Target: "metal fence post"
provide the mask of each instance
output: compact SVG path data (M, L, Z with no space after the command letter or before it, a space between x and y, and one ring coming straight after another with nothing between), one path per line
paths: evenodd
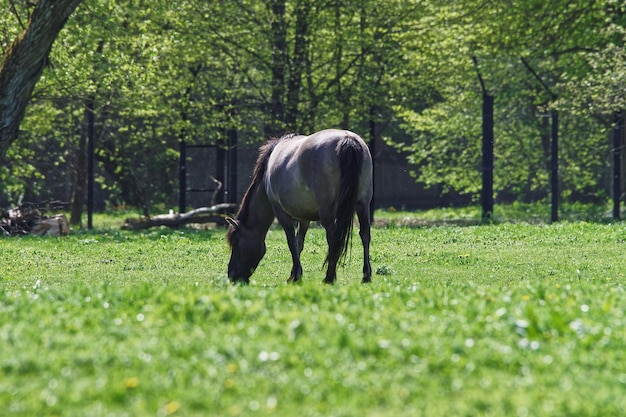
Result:
M552 111L551 136L551 178L550 176L551 184L551 222L555 222L558 221L559 193L559 176L558 171L559 167L558 148L558 141L559 121L558 112L555 110Z
M94 101L93 97L90 97L87 101L86 105L87 109L87 125L88 147L88 171L87 178L88 176L87 199L87 225L88 229L93 229L93 224L94 201L95 173L95 159L94 155L95 151L95 146L94 141L95 137L94 128L95 130Z
M493 113L494 97L485 92L483 95L483 108L482 131L483 135L482 146L482 190L481 194L482 210L482 217L484 221L492 217L494 204L493 199L493 180L494 158Z
M229 139L227 155L227 177L226 198L226 202L231 203L236 203L238 198L237 194L238 190L237 184L238 178L238 160L237 156L238 148L238 132L235 128L228 131L228 141Z
M186 213L186 193L187 189L186 180L186 142L183 138L179 142L180 151L179 164L179 213Z
M613 132L613 218L617 220L621 218L620 209L621 185L621 148L622 126L623 119L621 114L617 114Z

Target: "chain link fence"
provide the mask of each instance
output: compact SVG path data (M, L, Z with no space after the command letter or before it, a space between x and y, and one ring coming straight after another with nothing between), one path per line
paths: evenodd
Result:
M113 147L110 140L100 140L96 136L94 145L93 210L97 212L123 209L135 212L139 215L154 215L172 211L181 212L220 203L238 203L249 184L257 155L259 141L231 140L224 145L198 140L187 146L181 159L181 144L178 140L162 143L147 142L117 143ZM88 174L89 160L87 140L79 137L65 142L45 139L30 141L29 147L14 143L15 149L7 157L0 171L0 208L7 209L26 204L40 204L51 201L62 202L65 213L69 213L73 225L82 224L88 209ZM453 200L441 196L438 187L425 188L411 177L409 166L404 155L380 141L375 146L374 162L375 168L375 207L416 208L429 208L445 205L468 204L470 199L457 196Z
M210 143L185 146L184 158L180 157L181 144L175 142L173 147L157 147L147 143L143 146L135 145L125 150L123 156L118 149L115 156L105 145L96 141L93 158L93 210L97 212L120 209L136 211L138 215L150 215L180 209L184 211L225 202L236 203L245 189L256 158L256 145L234 145L228 149ZM86 215L88 208L89 160L88 147L55 141L42 140L30 147L8 156L2 167L4 181L0 182L0 208L7 210L24 205L40 205L52 201L59 202L54 206L72 214L72 221L75 225Z

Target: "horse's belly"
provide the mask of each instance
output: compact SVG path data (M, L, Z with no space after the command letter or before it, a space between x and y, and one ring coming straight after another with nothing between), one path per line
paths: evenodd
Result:
M295 218L305 220L315 221L319 220L319 209L312 193L307 190L300 190L300 191L288 194L282 197L279 201L281 208L292 217Z
M272 205L281 209L293 218L305 220L315 221L319 220L319 209L313 192L307 187L294 181L291 183L283 178L279 181L274 182L268 191L268 196Z

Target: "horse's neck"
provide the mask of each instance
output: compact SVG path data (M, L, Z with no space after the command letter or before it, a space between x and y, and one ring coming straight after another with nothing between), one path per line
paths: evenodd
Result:
M247 201L249 213L244 223L246 227L259 230L265 234L270 227L274 219L274 213L266 192L262 184L258 184L251 196L251 198Z

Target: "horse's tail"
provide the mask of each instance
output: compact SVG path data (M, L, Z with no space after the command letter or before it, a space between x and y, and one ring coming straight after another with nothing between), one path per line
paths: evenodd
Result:
M336 222L335 249L339 251L338 259L345 257L349 246L352 232L354 215L355 213L359 190L360 175L363 164L363 151L359 142L353 136L347 135L339 141L336 149L338 154L341 173L340 180L340 186L335 215Z

